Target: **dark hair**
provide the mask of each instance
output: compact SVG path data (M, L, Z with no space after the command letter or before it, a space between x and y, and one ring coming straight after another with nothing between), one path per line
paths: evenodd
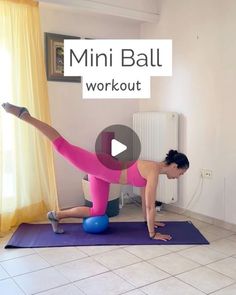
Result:
M165 161L167 165L171 165L169 164L173 163L177 164L177 168L181 168L185 169L189 168L189 163L188 159L186 155L182 153L180 153L176 150L170 150L166 156Z

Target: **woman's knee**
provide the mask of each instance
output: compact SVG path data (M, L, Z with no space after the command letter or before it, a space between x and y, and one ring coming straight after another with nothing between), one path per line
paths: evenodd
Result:
M105 214L108 202L109 192L109 188L110 184L107 182L94 176L95 175L89 175L90 187L90 194L91 192L93 206L90 211L91 216L96 216L103 215Z
M101 208L91 207L89 211L91 217L92 216L100 216L105 214L106 210L106 208Z
M55 149L57 151L61 154L63 154L64 146L68 144L68 143L64 138L60 136L60 137L57 138L52 142Z

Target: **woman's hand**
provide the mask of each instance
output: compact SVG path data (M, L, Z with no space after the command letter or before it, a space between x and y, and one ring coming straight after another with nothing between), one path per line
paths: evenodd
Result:
M155 235L151 238L157 240L168 241L172 239L173 238L169 235L159 233L155 233Z
M155 228L160 227L164 227L165 225L166 224L155 221L154 226Z

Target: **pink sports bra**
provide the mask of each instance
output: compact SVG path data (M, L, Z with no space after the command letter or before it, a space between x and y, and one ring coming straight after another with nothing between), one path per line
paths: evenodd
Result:
M146 179L142 177L138 169L137 164L137 160L134 164L127 169L127 184L134 185L132 186L142 187L146 186L147 181L146 180Z

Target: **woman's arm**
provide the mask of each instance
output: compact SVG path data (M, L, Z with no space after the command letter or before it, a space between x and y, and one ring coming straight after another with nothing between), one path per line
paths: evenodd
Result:
M164 235L155 232L155 217L156 213L155 206L156 192L158 180L158 173L156 169L152 169L148 175L147 178L147 183L145 189L145 201L146 213L148 230L150 238L162 240L166 241L171 239L171 235Z
M146 216L146 210L145 195L145 187L141 187L140 189L140 193L142 204L142 210L145 223L147 219Z
M156 214L155 207L155 201L157 185L158 177L157 173L154 171L153 171L148 175L147 179L147 183L145 189L145 209L147 221L148 230L149 232L149 236L152 237L155 235L155 212Z
M141 187L140 189L140 193L142 204L142 209L144 220L144 221L147 225L146 209L145 194L145 187ZM166 224L156 221L155 220L154 225L155 228L160 227L164 227L165 225Z

